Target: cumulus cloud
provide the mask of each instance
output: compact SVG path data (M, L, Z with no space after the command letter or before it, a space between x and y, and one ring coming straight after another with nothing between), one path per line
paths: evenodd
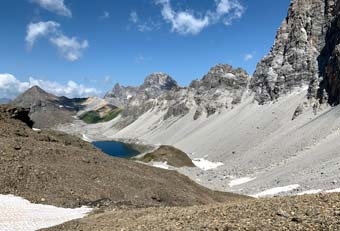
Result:
M245 10L244 6L237 0L216 0L217 8L215 13L212 13L212 17L215 21L219 21L221 19L226 26L231 25L233 20L241 18Z
M88 88L81 84L77 84L77 83L73 81L69 81L65 84L60 84L60 83L42 80L36 79L32 77L29 78L29 83L30 87L34 86L38 86L50 93L54 94L58 96L65 96L73 98L76 97L86 97L90 96L99 95L100 93L101 92L94 88Z
M60 36L52 37L50 38L50 42L56 46L64 58L69 61L75 61L79 59L82 55L82 51L87 48L88 48L88 40L80 41L75 37L70 38L64 35L58 35Z
M81 41L75 37L68 37L64 35L60 28L60 24L56 22L52 21L43 22L31 23L27 26L26 37L25 39L29 48L32 48L36 41L40 38L46 37L50 42L50 43L57 47L62 57L69 61L75 61L81 58L83 50L87 49L89 45L88 40Z
M72 14L70 10L65 6L64 1L65 0L32 0L30 1L37 4L41 7L49 11L57 14L60 15L68 17L72 17Z
M12 99L22 92L23 92L29 88L29 83L27 82L21 82L18 80L12 75L10 74L6 73L4 74L0 74L0 98L8 98Z
M13 99L14 98L28 89L34 86L38 86L50 93L60 96L66 96L71 98L78 97L82 97L95 96L101 94L101 92L94 88L88 88L81 84L77 84L77 83L73 81L69 81L65 84L61 84L56 82L37 79L30 77L28 82L23 82L19 81L16 77L10 74L4 73L6 74L0 74L0 98L9 98Z
M200 33L204 29L210 25L222 22L226 25L231 25L233 20L241 18L244 12L244 7L240 4L238 0L215 0L216 7L216 11L209 11L205 12L204 16L197 16L198 14L192 11L187 10L185 11L175 11L171 4L171 0L155 0L156 4L162 7L161 13L164 20L172 25L172 32L176 32L183 35L190 34L195 35Z
M33 46L37 39L43 37L52 35L57 33L58 29L59 31L60 24L57 23L53 21L48 21L46 22L30 23L27 27L26 36L25 40L30 48L33 47Z

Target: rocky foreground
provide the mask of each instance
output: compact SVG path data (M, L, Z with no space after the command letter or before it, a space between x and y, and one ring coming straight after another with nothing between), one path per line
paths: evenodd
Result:
M320 194L295 197L287 197L267 199L251 200L235 203L216 204L210 205L181 208L153 208L133 210L118 210L100 214L95 214L81 220L72 221L68 223L47 230L53 231L66 230L98 231L119 230L131 231L140 230L157 230L162 231L169 230L218 230L222 231L245 230L260 230L264 231L283 230L340 230L340 194Z

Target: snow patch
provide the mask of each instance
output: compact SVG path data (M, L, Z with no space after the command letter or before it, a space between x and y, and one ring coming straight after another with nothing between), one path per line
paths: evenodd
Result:
M37 131L38 132L42 130L37 128L36 128L32 128L33 131Z
M163 169L169 169L169 164L168 166L167 162L154 162L153 161L152 166L155 167Z
M310 190L304 191L303 192L296 194L299 195L306 195L313 194L317 194L323 191L320 189L312 190L314 189Z
M82 140L86 141L87 142L93 142L93 140L85 135L84 133L82 136Z
M214 169L220 166L225 165L221 162L212 162L203 158L197 158L192 161L198 168L199 168L205 171L212 169Z
M71 220L82 218L88 214L93 209L85 207L75 209L71 209L59 208L54 206L37 204L33 204L26 200L22 198L11 195L0 195L0 230L7 231L16 231L20 230L31 231L54 226L64 223Z
M336 188L338 189L334 189L325 191L327 193L340 193L340 188Z
M265 191L250 196L257 198L262 197L272 196L280 193L285 192L291 191L300 187L300 185L298 184L292 184L294 185L290 185L281 187L277 187L265 190Z
M233 187L239 185L241 185L254 180L256 179L256 177L252 178L248 177L244 177L242 178L234 179L230 181L228 185L230 186L228 187Z

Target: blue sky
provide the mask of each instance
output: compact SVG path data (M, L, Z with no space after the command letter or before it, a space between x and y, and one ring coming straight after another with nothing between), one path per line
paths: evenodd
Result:
M38 84L55 93L71 96L83 96L91 94L103 94L117 82L127 85L140 85L147 74L160 71L168 73L182 85L188 85L191 80L200 78L213 66L219 63L228 63L236 67L243 67L252 75L258 61L268 53L274 41L276 32L287 13L290 0L136 0L1 0L0 7L3 11L0 15L0 25L3 30L0 37L0 51L3 57L0 63L0 97L13 97L33 84Z

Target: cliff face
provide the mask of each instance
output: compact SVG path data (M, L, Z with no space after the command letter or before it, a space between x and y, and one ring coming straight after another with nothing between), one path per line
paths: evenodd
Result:
M331 23L328 31L326 37L326 44L321 53L318 59L320 64L320 74L323 78L320 79L320 87L318 93L318 97L323 104L327 102L331 105L338 105L340 102L340 14L340 1L338 1L334 11L334 19Z
M287 17L283 22L277 34L275 42L269 54L258 64L250 87L255 93L256 100L261 104L271 100L275 100L282 95L289 93L296 87L301 87L310 85L309 90L309 97L316 97L319 84L320 70L324 64L317 59L327 43L327 33L334 15L335 0L292 0Z

